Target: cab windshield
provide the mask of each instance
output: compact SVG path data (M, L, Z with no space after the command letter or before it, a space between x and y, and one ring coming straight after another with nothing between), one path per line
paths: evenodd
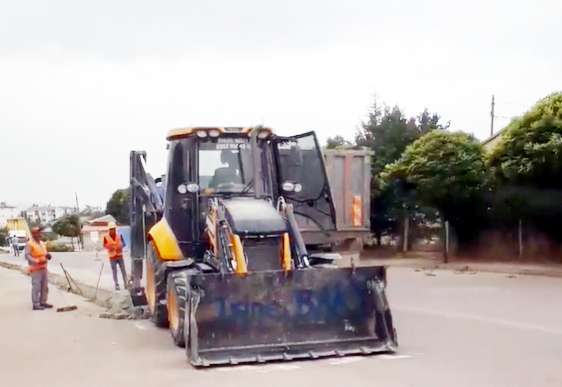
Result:
M208 141L199 143L199 183L203 192L221 194L221 193L254 194L254 175L252 157L252 152L248 138L220 138L215 142ZM258 173L261 193L265 194L269 194L268 183L269 175L263 165L268 165L265 163L266 155L263 146L258 146L261 158L260 170Z

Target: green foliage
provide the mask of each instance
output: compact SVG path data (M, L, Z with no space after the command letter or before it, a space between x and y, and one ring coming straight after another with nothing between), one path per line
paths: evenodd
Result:
M454 215L457 204L469 202L475 197L481 195L486 176L486 171L481 144L473 137L463 133L453 133L437 130L425 135L408 147L402 156L397 162L387 166L382 176L383 180L388 184L395 180L409 185L414 189L416 198L425 205L437 208L446 215Z
M342 136L338 135L333 137L328 138L326 148L329 149L352 148L353 144L349 141L345 140Z
M85 207L80 213L81 216L88 219L94 219L102 216L106 214L100 209L102 208L86 205Z
M558 92L545 97L521 117L515 118L506 128L498 145L490 155L488 161L492 178L492 188L488 200L491 211L491 221L497 224L514 223L522 219L530 226L544 232L558 241L562 241L562 230L559 225L562 212L562 94Z
M109 201L107 202L106 211L107 214L111 214L119 223L124 224L129 224L129 205L130 195L128 189L117 189L113 194Z
M507 183L520 186L535 186L541 188L562 188L562 93L553 93L540 101L522 117L514 119L506 129L498 146L490 156L489 163L498 184Z
M57 234L62 236L74 238L80 236L81 230L80 225L79 216L74 214L75 215L68 215L61 218L56 221L52 226L53 231Z
M47 241L47 250L50 252L68 252L73 251L73 248L65 244L58 243L54 243L49 241L48 243Z
M411 199L408 192L398 187L392 187L382 184L381 176L386 166L395 162L400 158L407 146L424 134L437 129L444 130L449 127L449 123L444 124L440 123L440 117L434 113L430 113L427 109L417 116L408 118L398 106L393 107L381 106L376 98L368 114L368 119L362 123L361 127L357 133L355 141L357 146L367 147L374 151L372 170L371 226L379 241L383 234L396 233L397 203L405 203ZM415 205L408 205L409 208L413 209Z
M456 232L460 243L468 242L475 236L479 229L483 225L484 209L482 196L485 188L487 173L481 144L472 136L462 133L452 133L440 130L434 130L418 139L406 149L401 158L396 162L387 166L381 176L385 186L395 190L400 189L406 194L407 201L405 205L415 204L437 209L443 218L449 221Z
M58 234L54 232L43 232L42 237L42 241L46 242L51 241L58 239Z
M0 246L6 246L10 244L8 242L9 238L9 231L6 227L0 229Z

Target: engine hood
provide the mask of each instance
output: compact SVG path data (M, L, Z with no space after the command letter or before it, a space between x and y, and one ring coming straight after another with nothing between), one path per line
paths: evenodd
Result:
M231 227L234 233L243 236L254 236L277 235L283 234L288 230L284 220L270 203L264 200L251 198L233 198L231 199L224 199L222 203L225 209L225 216Z

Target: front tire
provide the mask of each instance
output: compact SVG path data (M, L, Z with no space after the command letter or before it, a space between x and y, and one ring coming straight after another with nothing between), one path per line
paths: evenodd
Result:
M146 290L148 305L152 321L156 326L164 328L168 326L168 314L165 302L166 298L166 274L165 265L160 258L156 250L152 241L148 245L147 249L146 272L147 289Z
M186 306L187 292L187 275L183 272L179 272L169 275L167 282L167 299L168 313L169 329L175 344L179 347L184 348L186 344L185 333Z

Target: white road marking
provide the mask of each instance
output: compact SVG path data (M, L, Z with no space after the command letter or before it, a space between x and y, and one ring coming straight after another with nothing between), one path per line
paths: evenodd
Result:
M384 354L376 356L377 359L386 360L398 360L409 359L412 357L408 355L401 355L393 354L395 355L387 354Z
M274 371L291 371L295 370L300 369L300 366L293 364L276 364L272 365L257 366L253 365L240 366L228 367L222 367L217 370L221 372L242 371L249 371L259 373L266 373Z
M365 360L365 357L351 356L352 357L347 357L332 359L329 362L330 365L339 365L348 364L356 362Z
M401 305L392 305L392 308L396 310L400 310L417 313L428 315L434 315L452 318L456 318L470 320L485 323L507 326L527 330L532 330L552 334L562 335L562 329L558 329L536 324L526 324L513 321L467 314L425 309Z
M135 322L134 325L137 329L144 330L148 329L147 328L146 324L144 324L140 322Z

